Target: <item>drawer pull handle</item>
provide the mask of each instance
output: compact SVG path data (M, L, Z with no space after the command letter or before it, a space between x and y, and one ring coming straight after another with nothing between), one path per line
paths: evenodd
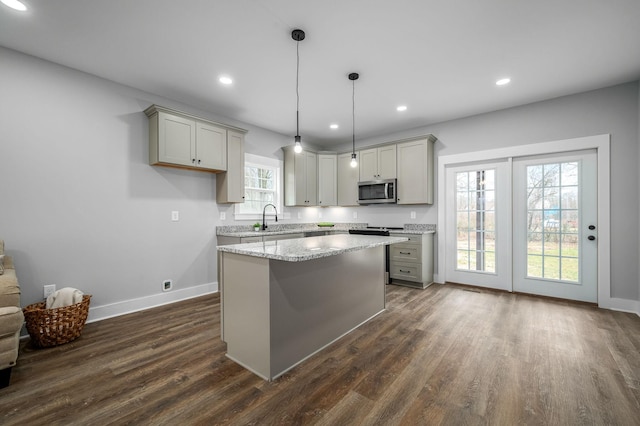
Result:
M406 270L399 269L401 270L398 270L402 273L410 273L410 271Z
M398 252L401 254L405 255L409 255L412 253L408 252Z

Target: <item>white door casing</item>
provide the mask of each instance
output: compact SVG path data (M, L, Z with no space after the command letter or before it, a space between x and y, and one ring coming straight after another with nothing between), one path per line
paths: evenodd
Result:
M611 249L610 228L610 134L592 136L548 142L494 149L469 153L455 154L437 157L438 177L438 190L437 194L438 208L437 247L437 269L433 279L439 283L443 283L449 279L447 275L447 249L446 245L448 229L447 222L446 197L447 189L446 168L458 164L539 155L591 149L595 149L597 153L597 181L596 186L598 195L597 212L597 239L597 302L599 307L625 310L625 306L618 299L611 297L611 280L610 257Z

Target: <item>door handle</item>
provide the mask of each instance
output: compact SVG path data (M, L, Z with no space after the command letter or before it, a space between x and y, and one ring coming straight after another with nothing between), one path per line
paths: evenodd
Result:
M592 241L596 239L596 237L592 235L590 235L586 238L591 241Z

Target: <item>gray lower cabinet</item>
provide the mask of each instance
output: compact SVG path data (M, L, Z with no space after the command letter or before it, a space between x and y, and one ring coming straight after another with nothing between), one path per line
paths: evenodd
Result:
M423 234L392 234L390 235L409 238L409 241L390 245L389 256L389 276L392 284L402 285L420 288L425 288L433 283L433 272L434 268L433 251L433 233Z
M278 233L271 234L263 232L259 235L246 237L217 236L217 245L226 245L246 243L250 243L280 240L299 238L303 238L305 233L276 234ZM219 290L222 294L224 284L223 284L221 267L222 265L221 257L222 253L217 251L217 275L219 286ZM223 321L224 305L221 298L221 321ZM221 326L221 337L224 341L224 328Z

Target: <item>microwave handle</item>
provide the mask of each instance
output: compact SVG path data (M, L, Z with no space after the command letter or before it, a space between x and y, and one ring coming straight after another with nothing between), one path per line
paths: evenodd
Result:
M389 183L385 183L385 198L388 199L389 197Z

